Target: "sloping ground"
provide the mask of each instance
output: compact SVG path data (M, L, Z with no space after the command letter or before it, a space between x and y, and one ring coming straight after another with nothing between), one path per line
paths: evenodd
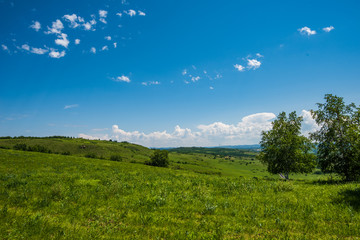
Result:
M67 156L0 149L0 239L360 239L360 191L357 183L342 184L324 184L308 181L294 181L288 182L248 178L212 176L177 170L152 167L144 165Z
M125 142L119 142L94 140L90 140L78 138L39 138L34 137L30 138L26 137L22 138L0 139L0 148L14 148L14 145L25 144L27 148L33 148L37 146L43 147L53 153L68 155L83 156L87 156L93 158L99 158L110 159L114 155L120 155L123 161L134 161L143 162L148 159L152 152L150 149L142 146Z

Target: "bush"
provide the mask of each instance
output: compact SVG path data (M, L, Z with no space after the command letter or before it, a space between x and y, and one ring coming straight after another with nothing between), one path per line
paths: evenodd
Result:
M84 156L87 158L97 158L96 154L94 153L89 153Z
M47 153L51 153L51 150L50 150L43 146L39 145L34 145L36 146L29 146L27 150L30 151L36 152Z
M166 167L170 164L169 163L168 151L164 150L155 150L151 156L150 155L150 160L145 162L146 166L147 165L162 167Z
M118 161L118 162L122 161L122 157L119 155L111 155L110 160L113 161Z
M65 151L65 152L60 153L63 155L71 155L69 151Z
M27 149L27 145L25 144L15 144L13 147L14 150L19 150L26 151Z

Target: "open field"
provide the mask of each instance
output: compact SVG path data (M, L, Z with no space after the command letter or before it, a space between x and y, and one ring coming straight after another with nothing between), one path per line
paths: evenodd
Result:
M255 239L360 239L360 191L359 184L353 183L342 184L319 181L297 180L286 182L279 180L258 178L209 175L171 168L160 168L124 162L119 162L81 157L0 149L0 239Z

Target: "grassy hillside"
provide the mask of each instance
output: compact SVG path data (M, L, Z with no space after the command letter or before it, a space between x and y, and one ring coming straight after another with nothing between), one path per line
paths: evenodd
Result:
M45 138L31 137L21 137L17 138L0 138L0 148L11 149L18 149L25 145L26 150L42 151L48 153L92 158L110 160L114 157L116 161L136 163L144 163L152 153L152 150L142 146L125 142L104 141L96 140L89 140L78 138L52 137ZM178 170L190 171L210 175L235 176L278 178L278 176L274 176L267 173L266 169L256 158L257 152L249 150L237 149L209 148L179 148L170 150L169 159L170 157L170 168ZM302 175L292 175L291 178L298 179L318 179L324 176L315 171L314 174Z
M125 142L120 143L112 141L90 140L79 138L53 137L44 138L30 137L21 137L17 138L6 138L0 139L0 148L13 148L17 145L25 144L27 148L32 147L40 146L45 148L53 153L66 155L85 156L93 158L98 158L109 159L115 155L120 155L123 161L135 161L142 162L148 159L152 151L145 147L138 145Z
M307 181L296 181L284 182L280 180L264 180L251 178L208 175L191 172L160 168L143 165L78 157L0 149L0 239L360 239L360 192L359 185L354 183L342 184Z

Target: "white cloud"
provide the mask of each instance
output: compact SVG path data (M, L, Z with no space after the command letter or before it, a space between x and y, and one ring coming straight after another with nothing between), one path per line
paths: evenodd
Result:
M102 18L106 18L108 13L106 10L99 10L99 16Z
M107 17L108 12L104 10L99 10L99 14L100 18L99 21L105 24L107 24L107 22L105 18Z
M63 108L66 109L68 109L80 107L79 106L78 104L73 104L71 105L67 105Z
M309 36L317 34L316 33L316 31L314 30L309 29L311 28L304 26L306 27L304 27L300 29L297 30L303 35L305 35Z
M210 86L209 88L210 90L214 90L214 87Z
M147 15L143 12L141 11L138 11L138 15L141 16L145 16Z
M331 26L323 28L323 31L328 32L329 32L335 29L333 26Z
M112 39L111 36L105 36L104 38L109 41Z
M75 15L77 14L74 14L70 15L64 15L63 17L66 21L70 22L70 27L72 28L76 28L81 25L80 24L80 23L84 23L84 19L82 17Z
M9 51L8 47L6 45L2 44L1 46L4 51Z
M320 127L316 123L314 119L312 118L311 113L311 112L306 110L302 110L301 114L299 115L303 117L302 128L302 134L303 134L308 137L309 133L319 130Z
M83 23L84 30L89 31L91 31L89 30L95 31L95 28L94 27L97 23L95 19L93 19L89 22ZM92 17L94 17L93 15Z
M125 11L123 12L131 17L136 15L136 11L135 11L131 9L127 11Z
M31 27L29 28L33 28L35 31L39 31L41 29L41 25L40 22L36 21L33 21L33 24L29 26Z
M255 59L247 59L248 63L246 64L249 66L246 66L250 69L254 69L254 70L260 67L261 66L261 62Z
M201 79L200 76L195 76L197 77L193 76L191 77L191 81L195 82Z
M96 54L96 48L95 47L91 47L90 52L94 54Z
M31 53L38 54L38 55L42 55L48 52L49 50L48 49L36 48L32 47L31 49Z
M102 51L109 50L108 46L103 46L102 49Z
M194 131L188 128L181 128L178 124L172 132L162 131L156 131L148 133L137 131L132 131L128 132L122 129L117 125L112 125L112 131L109 135L110 139L115 139L119 141L127 141L143 145L149 147L166 147L189 146L208 146L229 145L252 144L260 143L261 133L264 129L266 131L272 128L271 122L276 116L272 113L257 113L243 118L236 124L227 124L220 122L215 122L209 125L204 124L197 126L196 130Z
M117 16L122 17L123 14L121 13L116 13Z
M50 49L49 57L50 56L52 58L59 58L64 57L66 53L64 52L66 51L63 51L59 52L59 51L54 49Z
M115 49L116 47L117 49L117 43L115 41L113 44Z
M182 75L186 75L187 73L187 69L185 69L182 71Z
M114 81L119 82L125 82L130 83L131 81L129 77L122 75L123 76L119 76L113 79Z
M83 24L85 30L91 30L92 28L92 27L91 23L88 22Z
M20 47L24 50L29 51L30 50L30 46L28 44L24 44Z
M48 31L44 33L49 34L60 34L62 30L64 27L62 22L58 19L56 21L52 23L52 27L47 27L48 29Z
M58 45L60 45L66 48L67 48L69 44L69 40L67 38L67 34L63 33L62 32L58 39L55 40L55 43Z
M245 66L244 68L243 66L239 64L235 64L234 67L239 71L244 71L245 70Z
M76 45L80 44L80 39L75 39L75 43Z
M258 53L255 55L259 58L265 57L259 53Z
M148 82L142 82L141 84L145 86L154 85L158 85L161 83L157 81L150 81Z

